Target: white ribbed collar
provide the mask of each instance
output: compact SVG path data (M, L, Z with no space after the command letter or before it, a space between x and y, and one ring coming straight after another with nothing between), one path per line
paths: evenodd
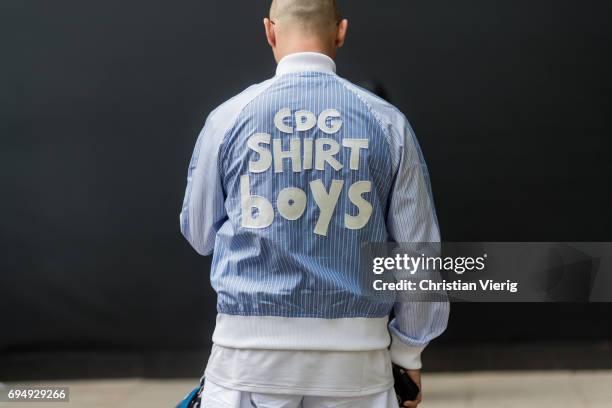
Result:
M280 75L299 72L317 72L333 74L336 72L336 66L334 61L326 55L314 52L302 52L298 53L290 54L282 58L277 67L276 75Z

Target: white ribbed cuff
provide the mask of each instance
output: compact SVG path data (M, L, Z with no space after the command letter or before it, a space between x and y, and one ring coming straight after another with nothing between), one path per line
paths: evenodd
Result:
M334 319L312 318L296 318L265 316L242 316L219 313L216 320L216 326L213 336L213 343L226 347L244 349L320 350L331 351L356 351L381 350L389 347L390 339L387 327L389 317L375 318L346 318Z
M426 346L412 346L405 343L398 337L395 334L391 333L392 340L390 348L390 353L392 362L403 368L416 370L422 368L421 355Z

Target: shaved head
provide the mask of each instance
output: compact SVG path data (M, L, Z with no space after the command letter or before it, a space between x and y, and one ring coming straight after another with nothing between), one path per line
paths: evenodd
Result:
M264 18L263 22L265 27L267 41L272 49L277 62L287 55L300 52L318 52L335 59L338 49L343 47L347 32L348 20L342 19L336 0L273 0L270 11L269 18Z
M340 11L335 0L273 0L270 12L270 19L276 20L298 25L301 28L310 31L317 31L334 27L340 21L341 17Z

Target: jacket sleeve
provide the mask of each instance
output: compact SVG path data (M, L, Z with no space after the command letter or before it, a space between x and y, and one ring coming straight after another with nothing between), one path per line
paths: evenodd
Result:
M225 201L219 166L219 151L226 129L218 125L213 112L208 118L204 127L199 136L189 165L186 190L180 217L180 224L181 232L197 252L202 255L210 255L213 251L217 232L227 218L224 205Z
M406 119L402 116L399 125L391 128L394 138L398 141L395 155L397 168L387 216L387 227L392 240L399 243L420 243L439 249L440 235L429 180L428 171L418 144L411 128ZM394 307L395 317L389 325L392 341L390 350L392 362L407 369L420 369L422 365L420 355L429 342L438 336L446 329L449 312L449 302L411 301L409 293L401 293Z

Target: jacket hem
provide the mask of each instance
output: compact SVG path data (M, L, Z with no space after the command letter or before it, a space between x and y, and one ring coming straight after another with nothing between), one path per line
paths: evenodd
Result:
M336 319L283 317L269 316L244 316L219 313L216 319L216 325L212 341L221 346L242 349L301 350L338 351L361 351L378 350L388 348L391 340L388 329L388 317L374 318L342 318Z

